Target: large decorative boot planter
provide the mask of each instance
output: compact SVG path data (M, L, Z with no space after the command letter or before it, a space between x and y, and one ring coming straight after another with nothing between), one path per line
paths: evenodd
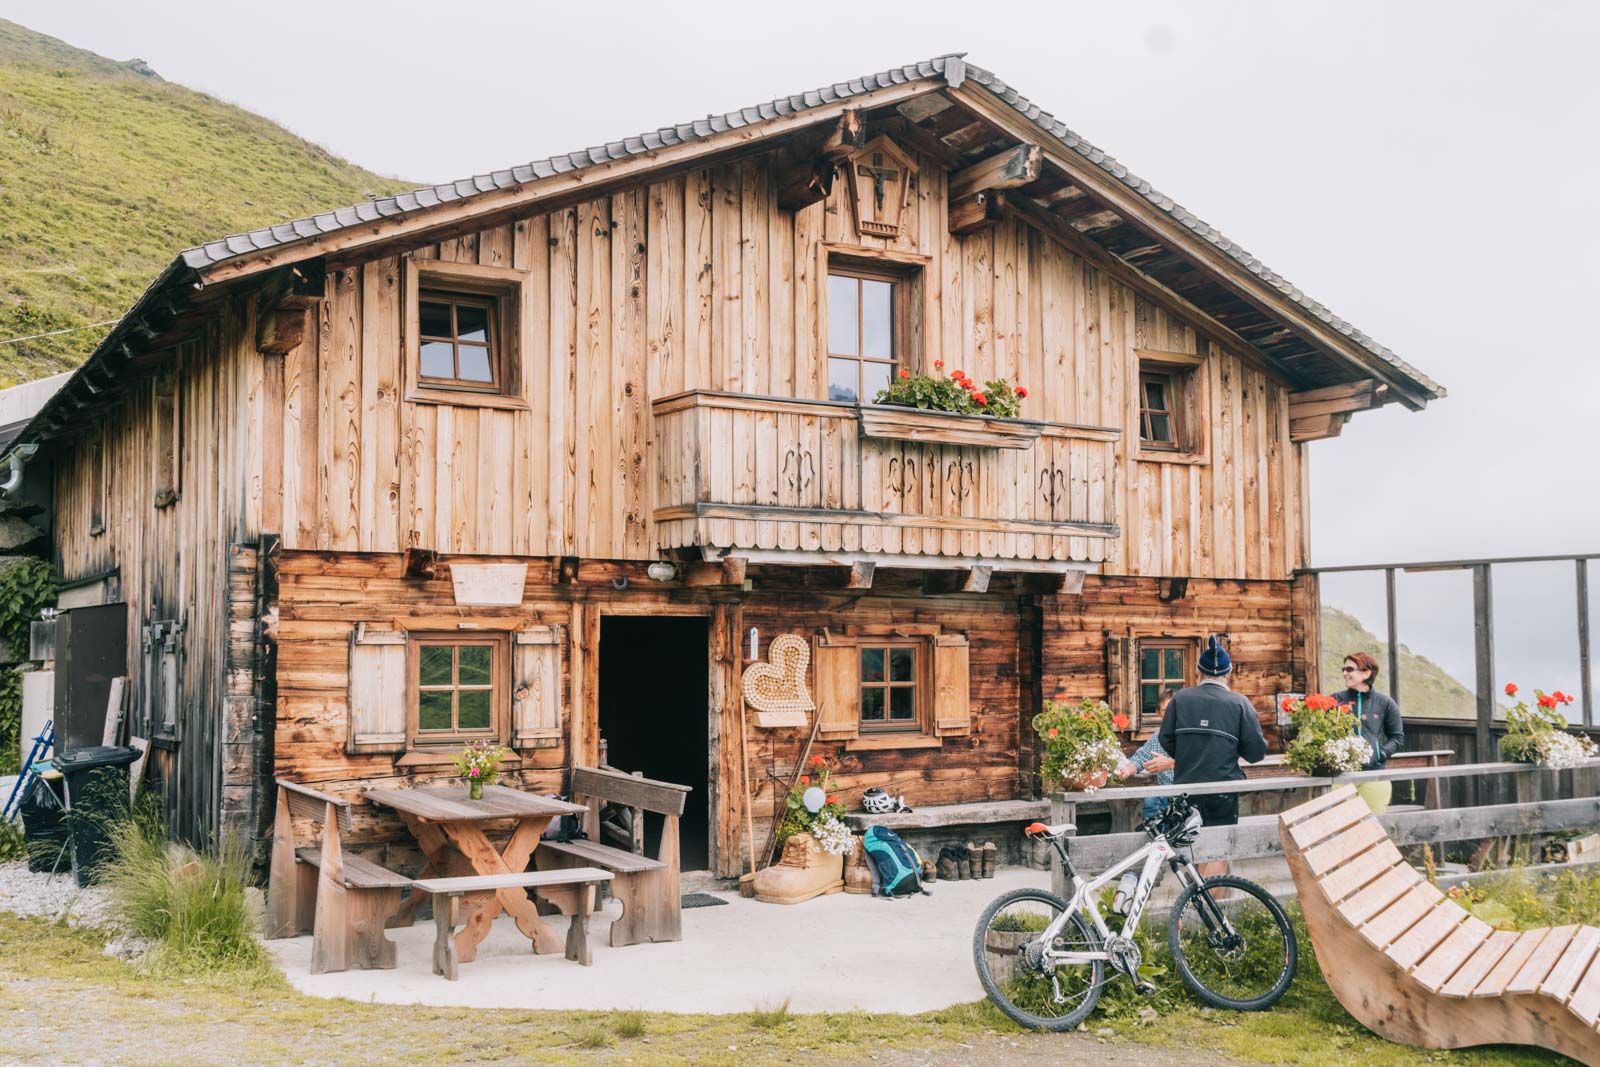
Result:
M782 856L778 863L757 873L754 882L756 899L764 902L784 904L797 904L825 894L839 892L844 888L843 875L844 856L826 853L809 833L797 833L785 840Z

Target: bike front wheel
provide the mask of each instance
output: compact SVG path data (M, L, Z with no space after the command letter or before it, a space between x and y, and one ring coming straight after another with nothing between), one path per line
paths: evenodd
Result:
M1260 885L1234 875L1219 875L1185 890L1179 897L1169 919L1169 947L1181 979L1201 1000L1216 1008L1244 1011L1262 1010L1272 1006L1284 995L1293 979L1299 957L1294 928L1278 901Z
M1083 952L1099 949L1098 941L1080 914L1074 913L1050 946L1043 945L1039 937L1067 908L1066 901L1042 889L1017 889L996 898L982 913L974 935L974 959L980 981L988 996L1005 1015L1023 1027L1059 1032L1074 1029L1095 1009L1105 978L1104 961L1095 960L1080 964L1051 964L1043 958L1043 950Z

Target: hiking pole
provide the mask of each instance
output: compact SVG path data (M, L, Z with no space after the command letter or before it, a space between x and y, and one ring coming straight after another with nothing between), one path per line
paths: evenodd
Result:
M33 745L27 758L0 815L0 821L10 821L19 812L22 800L26 797L28 788L37 776L35 766L53 746L54 737L53 720L47 720L40 732L33 740Z

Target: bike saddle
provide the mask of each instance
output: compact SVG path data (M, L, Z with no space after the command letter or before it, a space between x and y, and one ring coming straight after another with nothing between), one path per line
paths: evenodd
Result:
M1051 825L1040 822L1034 822L1027 826L1024 831L1025 835L1032 837L1042 835L1053 837L1059 837L1076 829L1075 823L1064 823Z

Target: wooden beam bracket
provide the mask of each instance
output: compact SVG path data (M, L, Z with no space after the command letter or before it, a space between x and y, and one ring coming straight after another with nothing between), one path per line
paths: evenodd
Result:
M825 199L831 192L840 165L850 154L865 146L865 127L858 110L847 110L819 137L801 137L780 152L775 181L778 205L782 210L796 211Z
M963 236L981 231L997 224L1006 216L1006 197L1002 191L979 192L958 200L952 200L949 206L948 221L949 232L953 235Z
M1040 145L1032 143L1021 143L949 175L948 194L952 202L985 191L1017 188L1037 180L1041 172L1043 151Z

